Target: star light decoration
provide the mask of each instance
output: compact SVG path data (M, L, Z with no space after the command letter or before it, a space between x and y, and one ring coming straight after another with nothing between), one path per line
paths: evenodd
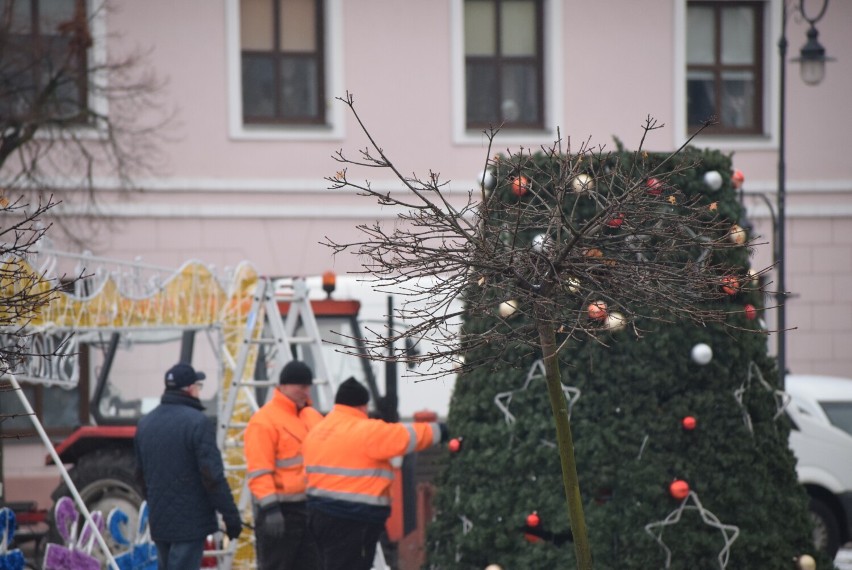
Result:
M521 388L514 390L498 393L494 398L494 402L504 415L506 423L510 425L516 422L516 418L509 410L509 406L515 393L527 390L530 384L534 379L539 378L545 379L545 368L542 360L538 358L531 366L527 374L525 382ZM570 419L570 417L573 406L580 397L581 392L578 388L567 386L561 382L562 389L568 402L568 414Z
M738 537L740 530L736 525L729 525L721 523L713 513L703 507L695 491L691 491L678 507L662 520L647 524L645 530L662 548L666 554L665 568L671 568L671 551L663 541L662 536L665 527L679 524L684 510L697 510L705 524L711 527L719 529L724 539L724 544L717 557L720 568L724 570L728 563L731 546ZM694 505L687 505L691 500Z
M776 411L772 420L777 420L783 413L785 409L791 400L791 396L782 390L777 390L765 380L757 364L752 361L749 364L747 377L740 387L734 391L734 397L742 410L744 424L753 437L754 434L753 425L751 417L743 401L743 398L746 392L751 386L753 377L756 377L762 388L769 392L772 392L776 403Z

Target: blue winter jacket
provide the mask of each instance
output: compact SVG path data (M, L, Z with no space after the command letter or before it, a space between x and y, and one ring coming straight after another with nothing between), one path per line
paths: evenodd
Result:
M162 397L160 405L139 421L135 441L137 463L148 503L151 537L155 541L186 541L204 538L218 529L216 511L222 514L226 526L239 528L239 515L225 477L222 459L215 440L214 424L205 416L200 401L181 391L166 391Z

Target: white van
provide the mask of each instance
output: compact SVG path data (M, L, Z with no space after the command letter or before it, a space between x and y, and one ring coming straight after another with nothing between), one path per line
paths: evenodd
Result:
M834 557L841 545L852 539L852 525L852 379L812 375L787 375L784 389L792 397L786 411L792 422L790 446L797 458L797 472L799 480L805 487L810 497L810 511L815 524L814 535L815 545Z

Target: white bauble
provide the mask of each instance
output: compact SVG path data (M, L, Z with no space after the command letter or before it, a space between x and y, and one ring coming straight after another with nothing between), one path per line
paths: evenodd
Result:
M605 322L605 329L615 332L622 330L626 327L626 319L621 313L617 312L612 312L607 315Z
M704 343L701 343L694 345L691 351L691 357L693 361L700 365L706 365L712 360L713 356L712 348L708 345Z
M496 564L490 564L484 569L487 570L502 570L502 567Z
M532 249L537 252L541 252L548 248L549 248L550 244L547 235L543 233L535 235L532 241Z
M594 182L591 176L584 174L578 174L572 181L572 188L574 192L581 193L581 192L590 191L594 189Z
M476 180L476 185L481 185L484 189L489 191L494 189L496 186L496 178L489 170L485 170L480 172Z
M799 557L798 562L798 567L802 570L816 570L817 566L814 558L808 554L804 554Z
M715 171L709 171L704 174L704 182L707 187L712 191L716 191L720 189L723 183L723 179L720 173L714 170Z
M518 303L516 300L509 300L500 304L499 309L499 313L501 317L505 318L509 317L517 311Z

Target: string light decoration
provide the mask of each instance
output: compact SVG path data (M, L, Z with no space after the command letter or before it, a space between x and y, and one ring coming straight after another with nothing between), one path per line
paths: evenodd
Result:
M747 378L739 388L734 391L734 397L738 404L742 410L744 424L752 436L754 436L753 423L750 415L743 401L744 395L751 387L753 378L756 378L762 388L773 394L776 404L776 411L772 420L777 420L783 413L785 409L791 400L791 396L782 390L776 389L766 381L758 366L753 361L749 363Z

